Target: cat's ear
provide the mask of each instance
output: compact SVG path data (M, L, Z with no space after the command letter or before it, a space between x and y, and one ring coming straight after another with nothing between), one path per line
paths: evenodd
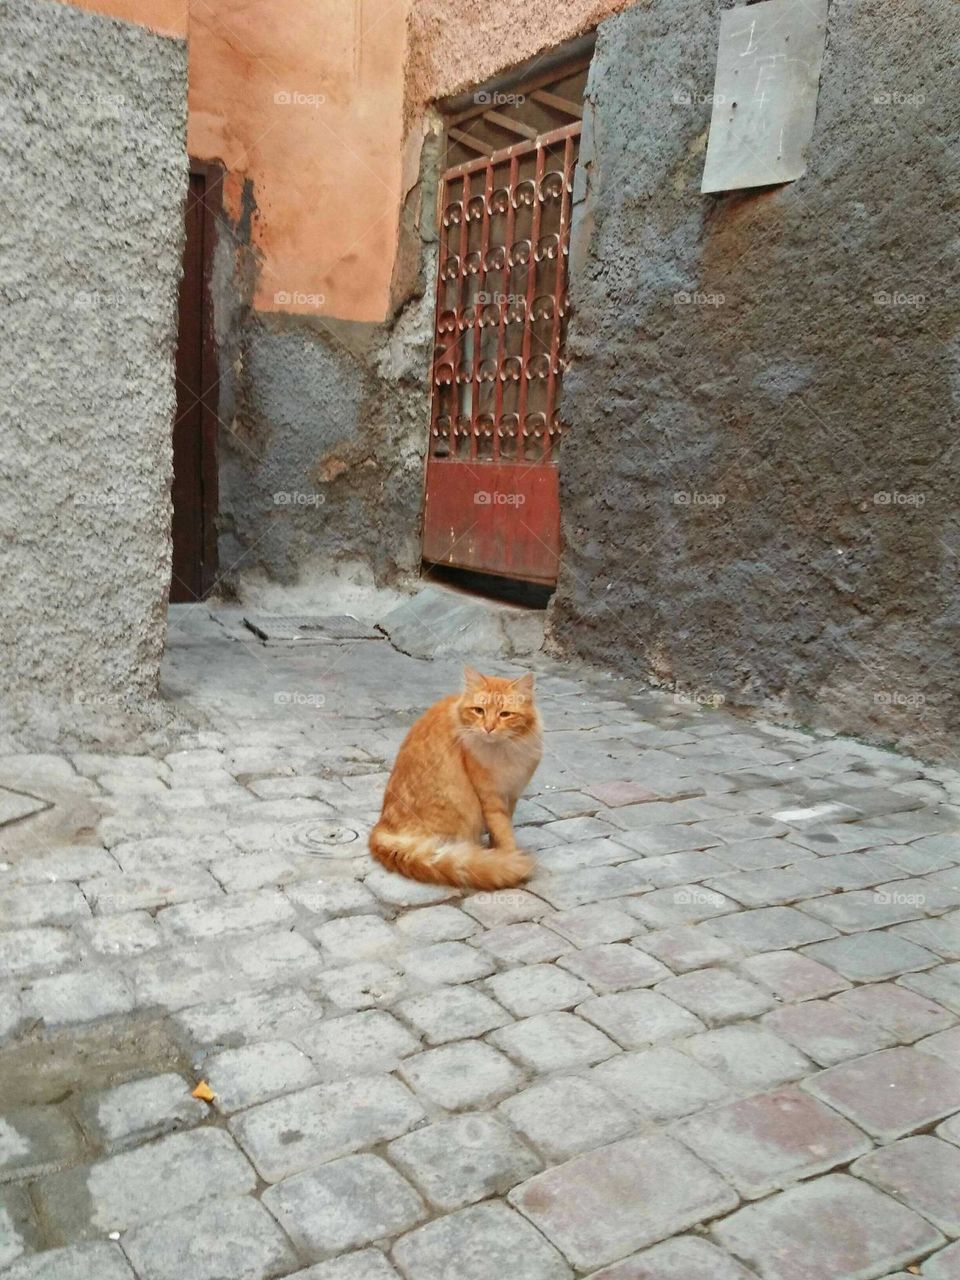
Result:
M521 694L531 698L533 693L534 683L534 676L531 671L511 682L511 687Z
M465 666L463 674L464 682L464 691L467 692L477 688L483 684L484 678L480 673L471 667Z

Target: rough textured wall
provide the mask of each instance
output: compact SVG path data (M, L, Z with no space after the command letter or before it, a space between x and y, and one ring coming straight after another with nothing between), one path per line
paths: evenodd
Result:
M8 692L37 692L62 700L148 696L157 684L169 583L171 432L175 402L173 360L183 232L186 53L183 42L47 0L0 0L0 170L0 343L5 353L0 375L0 569L4 592L0 621L0 680Z
M955 0L832 0L817 120L807 176L785 187L718 197L699 195L718 29L718 7L699 0L656 0L602 24L589 84L588 138L583 153L589 195L580 208L573 257L575 317L565 407L574 428L562 458L564 556L554 624L558 638L583 654L748 706L923 749L945 749L957 730L958 642L957 412L960 395L957 166L958 99L943 91L955 59L960 23Z

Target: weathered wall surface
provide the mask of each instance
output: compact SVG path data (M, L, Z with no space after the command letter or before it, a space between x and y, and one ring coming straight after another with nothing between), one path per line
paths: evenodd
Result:
M188 28L188 0L60 0L66 3L107 16L142 25L161 34L186 38Z
M718 28L718 7L698 0L652 0L602 24L589 83L588 136L582 156L590 187L577 224L573 269L575 307L565 409L575 426L562 457L563 568L554 621L558 640L583 655L752 707L923 749L946 745L957 730L958 636L957 410L960 397L957 167L958 101L942 90L956 54L960 20L954 0L833 0L815 133L806 177L782 188L715 197L699 195Z
M114 702L149 694L155 689L163 640L169 576L171 433L175 402L173 365L186 177L185 149L186 55L184 42L46 0L0 0L0 169L0 344L5 352L0 377L0 579L5 593L0 618L0 683L12 694L39 692L53 699Z

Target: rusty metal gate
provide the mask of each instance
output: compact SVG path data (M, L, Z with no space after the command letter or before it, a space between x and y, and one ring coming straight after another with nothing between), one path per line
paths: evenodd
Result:
M552 585L556 582L559 551L558 453L566 426L558 414L567 312L567 270L573 180L581 127L579 120L447 170L443 175L431 419L425 490L423 556L426 561Z

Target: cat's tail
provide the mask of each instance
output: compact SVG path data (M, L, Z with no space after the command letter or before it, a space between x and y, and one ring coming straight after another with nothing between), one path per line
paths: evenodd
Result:
M372 855L389 869L417 881L486 890L514 887L531 875L534 863L530 857L518 850L505 851L486 848L468 841L448 839L438 836L415 835L392 832L378 824L371 833L368 844Z

